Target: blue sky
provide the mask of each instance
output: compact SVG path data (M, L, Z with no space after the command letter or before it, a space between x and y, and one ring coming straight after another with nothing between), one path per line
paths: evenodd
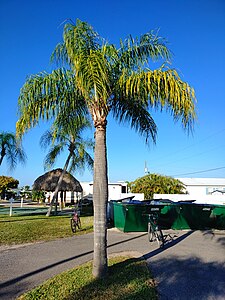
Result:
M182 128L180 123L174 123L171 117L164 112L151 112L158 127L157 144L147 147L142 139L127 126L118 125L109 115L107 139L109 174L109 181L127 180L131 181L144 175L145 161L150 172L179 177L225 177L225 70L225 0L160 0L156 1L148 0L144 1L122 0L111 1L37 0L30 1L24 0L0 0L0 27L1 45L0 50L1 62L0 85L0 131L10 131L15 132L15 126L17 119L17 102L20 89L24 83L27 76L44 70L51 71L52 67L49 62L49 58L56 44L62 40L63 27L61 23L66 19L76 20L78 18L91 24L97 32L111 43L118 44L120 38L124 39L130 34L135 37L153 29L159 29L159 35L165 38L168 42L168 46L173 53L172 66L178 70L183 80L188 82L196 90L198 118L193 135L188 135ZM43 124L29 131L24 138L23 145L28 158L25 166L18 165L14 172L10 172L4 162L0 169L0 175L12 176L20 181L20 186L31 185L36 178L44 173L43 160L46 153L39 147L39 139L49 125ZM92 181L92 174L86 170L82 175L78 173L74 175L81 181ZM63 167L66 153L56 163L55 167ZM93 135L93 131L88 134Z

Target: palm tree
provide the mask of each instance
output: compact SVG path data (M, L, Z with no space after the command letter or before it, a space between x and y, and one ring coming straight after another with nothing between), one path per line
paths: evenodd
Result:
M91 169L93 168L93 159L87 151L87 149L93 149L94 143L90 140L82 138L81 133L86 129L92 125L87 118L83 116L76 116L73 112L69 112L66 116L63 114L58 115L53 125L51 130L45 132L45 133L41 138L40 143L43 148L46 148L51 145L50 150L47 155L44 163L45 169L51 168L54 164L58 156L61 154L65 147L67 147L69 152L68 156L65 163L63 170L59 178L58 183L54 192L52 200L46 216L50 216L51 211L54 201L56 205L56 199L61 186L62 181L65 174L67 170L71 173L78 170L81 171L87 166Z
M26 157L25 153L20 142L18 141L13 133L5 132L1 132L0 135L0 166L2 163L4 158L6 158L8 164L10 169L13 170L16 166L18 162L25 163Z
M108 186L106 136L107 118L110 112L121 123L126 122L148 141L156 141L157 127L150 113L150 109L166 110L171 113L175 121L180 120L185 129L191 130L195 119L195 96L194 91L187 82L183 82L176 71L164 65L160 69L153 70L149 68L149 60L169 60L171 55L165 44L164 40L152 32L147 33L136 39L129 37L124 41L120 41L119 48L104 41L90 25L77 19L76 25L66 24L64 28L63 42L57 45L51 58L68 66L73 74L79 100L73 99L70 105L75 109L79 108L79 104L84 102L92 118L95 130L94 176L93 189L94 213L94 250L93 273L94 277L104 277L107 271L107 256L106 249L107 241L106 212L108 197ZM50 111L56 113L55 109L59 109L69 103L65 98L61 97L62 91L51 84L50 78L54 77L54 72L46 76L39 74L32 76L23 86L19 99L19 104L21 117L17 124L18 133L22 134L29 128L36 125L41 114L42 118L49 118ZM47 77L46 82L41 83Z
M131 192L136 193L144 193L145 199L152 199L154 194L178 194L185 193L185 187L182 182L169 176L165 176L157 174L149 174L137 179L134 182L130 182L129 184Z

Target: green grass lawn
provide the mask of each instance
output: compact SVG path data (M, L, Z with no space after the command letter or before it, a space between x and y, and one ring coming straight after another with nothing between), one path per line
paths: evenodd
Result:
M59 238L69 237L74 235L71 230L70 225L70 216L54 216L46 217L45 215L33 216L15 216L10 217L0 215L0 245L6 245L19 244L40 241L46 241L53 240ZM93 231L93 216L81 216L82 229L76 232L76 235L87 233Z
M120 299L127 300L154 300L158 299L156 289L155 283L150 274L145 261L139 259L128 257L117 257L109 259L109 265L108 276L101 280L94 279L92 275L92 264L88 263L65 272L50 279L43 284L27 293L19 297L19 300L43 299L49 299L53 300L57 299L64 300L62 299L69 300L75 299L84 300L116 300Z

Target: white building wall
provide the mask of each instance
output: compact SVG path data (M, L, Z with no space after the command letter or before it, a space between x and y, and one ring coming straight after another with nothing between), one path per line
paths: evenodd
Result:
M134 200L140 200L140 201L144 200L144 194L130 193L125 192L127 193L122 192L122 188L127 191L127 183L123 182L120 182L116 183L109 183L108 187L109 197L109 201L112 200L117 200L129 197L134 196ZM88 195L91 197L92 194L93 196L93 182L80 182L81 185L83 189L83 195L84 197Z
M188 193L188 194L193 195L191 194L198 195L206 195L206 187L202 186L187 186L186 189Z
M175 202L180 201L195 200L194 204L195 203L199 203L218 204L225 205L225 178L176 178L183 182L186 187L188 194L154 194L154 199L167 199L171 200Z
M91 194L92 196L93 192L93 182L80 182L81 185L83 189L83 196L86 196Z
M111 184L113 185L110 185L108 186L109 200L116 200L120 198L121 196L121 185Z
M193 195L191 194L198 195L207 195L212 194L213 191L218 190L225 193L225 178L176 178L185 184L188 194Z

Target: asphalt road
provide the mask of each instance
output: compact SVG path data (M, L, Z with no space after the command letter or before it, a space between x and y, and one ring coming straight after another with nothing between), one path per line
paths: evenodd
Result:
M167 231L174 239L168 242L164 250L157 249L157 245L148 242L146 233L123 233L113 229L108 231L108 254L124 252L131 252L136 256L144 256L158 284L159 295L161 300L170 299L190 300L215 299L220 300L225 299L225 231ZM0 247L0 300L7 300L14 299L18 296L28 290L38 285L47 279L65 270L93 259L93 234L88 234L49 242L38 243L17 247Z

